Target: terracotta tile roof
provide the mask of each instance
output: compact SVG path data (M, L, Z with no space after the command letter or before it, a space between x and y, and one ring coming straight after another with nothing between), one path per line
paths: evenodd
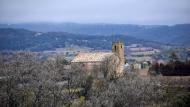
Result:
M111 52L97 52L95 53L80 53L70 62L100 62L104 60L105 58L110 56L114 54Z

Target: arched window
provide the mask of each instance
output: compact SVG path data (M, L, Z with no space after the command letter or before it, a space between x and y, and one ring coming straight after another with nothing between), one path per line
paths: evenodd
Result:
M115 46L115 52L116 50L116 44Z
M121 47L122 49L122 44Z

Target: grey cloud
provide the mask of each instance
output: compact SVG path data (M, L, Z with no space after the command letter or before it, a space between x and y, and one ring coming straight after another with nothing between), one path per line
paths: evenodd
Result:
M119 23L140 24L165 24L186 23L190 23L190 0L0 0L0 23L11 23L34 22L68 22L91 23Z

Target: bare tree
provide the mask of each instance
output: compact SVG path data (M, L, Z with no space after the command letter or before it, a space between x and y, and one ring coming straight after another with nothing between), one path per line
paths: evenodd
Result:
M64 100L67 99L62 92L65 88L64 86L60 86L58 83L63 80L63 75L66 75L64 68L65 63L59 58L53 61L51 60L42 61L38 60L36 55L34 53L28 52L18 52L12 55L4 56L0 56L0 63L1 69L0 67L1 74L0 78L2 85L0 89L1 102L0 103L3 106L13 106L32 107L30 106L39 107L45 107L50 106L55 107L63 105Z
M113 56L107 57L105 58L101 65L101 72L103 73L104 77L104 78L111 79L115 79L117 76L119 65L119 58L115 55L111 55Z
M154 79L142 79L137 76L133 74L128 74L128 76L123 77L116 80L117 81L112 81L107 84L109 85L102 85L104 86L103 90L92 90L92 95L90 99L90 100L87 101L87 104L92 106L95 107L101 107L99 106L108 107L134 107L147 106L152 105L157 103L157 99L159 101L160 96L161 98L161 91L159 85L159 81L158 81Z
M80 106L88 106L98 107L102 106L106 107L127 106L132 107L143 106L147 106L159 103L160 99L159 99L162 95L158 79L151 78L143 79L139 78L136 74L132 73L127 74L122 77L117 77L117 69L119 65L118 58L113 56L105 59L101 66L101 70L103 73L105 78L95 78L89 75L85 68L84 70L83 64L78 63L72 66L70 70L65 68L70 66L68 62L66 63L64 59L59 58L63 56L56 56L54 60L39 60L36 54L29 52L19 52L11 55L6 55L0 56L0 81L1 85L0 90L0 106L5 107L42 107L51 107L72 106L75 101L79 98L83 99Z
M1 81L3 81L3 85L2 86L1 91L3 91L3 100L2 104L8 106L19 106L23 105L27 106L29 104L27 100L28 100L27 95L30 88L29 87L29 81L31 80L31 76L30 74L34 71L35 67L35 65L37 65L39 64L36 64L36 60L35 55L29 52L16 52L18 53L8 56L4 56L3 58L3 62L1 62L1 73L2 73L1 77Z

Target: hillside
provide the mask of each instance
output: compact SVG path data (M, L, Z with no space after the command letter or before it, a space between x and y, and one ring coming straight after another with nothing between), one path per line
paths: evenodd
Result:
M34 31L41 32L66 32L78 34L97 35L106 35L104 36L112 35L116 35L120 34L129 36L141 39L159 42L162 43L170 44L181 45L190 46L190 42L189 44L190 38L190 24L182 24L170 26L164 25L138 25L118 24L86 24L66 23L58 24L48 23L32 23L28 24L13 24L9 25L3 24L5 25L0 25L0 28L22 28Z
M1 28L3 29L0 29L0 50L28 50L35 51L52 50L56 48L62 48L66 45L70 46L71 45L75 45L88 47L96 49L111 49L112 40L113 41L120 40L124 41L126 45L132 43L143 43L146 41L139 39L137 39L133 37L120 35L109 36L93 35L80 34L76 34L61 32L39 32L31 31L23 29Z

